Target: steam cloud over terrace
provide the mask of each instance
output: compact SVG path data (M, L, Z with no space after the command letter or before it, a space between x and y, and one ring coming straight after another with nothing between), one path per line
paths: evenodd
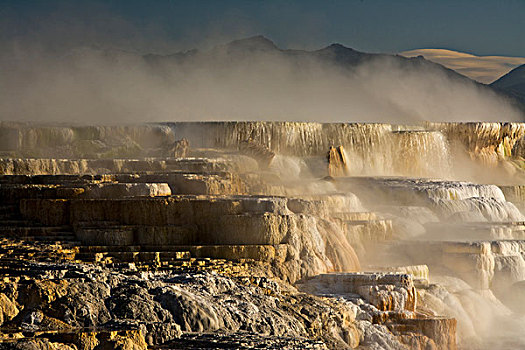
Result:
M270 40L259 36L220 45L205 51L189 51L168 55L141 55L124 51L87 48L76 48L57 54L47 49L21 42L7 46L0 56L0 117L4 120L19 120L85 122L105 123L111 122L217 120L346 121L417 123L421 121L491 121L495 120L518 121L523 119L523 115L510 99L442 67L419 58L408 59L398 56L362 53L337 44L315 51L280 50Z

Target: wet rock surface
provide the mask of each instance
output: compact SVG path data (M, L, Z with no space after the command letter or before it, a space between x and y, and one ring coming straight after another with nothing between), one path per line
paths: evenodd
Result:
M324 300L310 295L299 293L290 286L264 277L243 276L233 277L218 274L214 271L195 273L176 274L171 272L132 272L120 273L112 269L73 263L54 264L34 263L17 273L17 277L5 277L1 287L3 293L3 329L24 334L28 331L39 332L86 332L90 329L117 330L135 329L137 339L150 345L161 345L178 338L183 334L200 333L174 343L179 345L203 342L213 344L212 337L202 333L221 332L214 337L220 342L232 346L238 342L264 345L274 339L287 344L289 338L291 345L311 344L311 348L324 348L326 343L332 348L343 348L358 343L358 335L349 319L334 310L346 310L347 306L334 300ZM245 333L248 337L241 341L239 334L228 340L228 333ZM81 340L69 344L77 346L84 344ZM269 335L267 340L257 334ZM312 338L320 341L307 341Z
M521 124L428 125L416 128L378 124L348 124L233 122L225 123L182 123L120 127L43 127L20 123L5 125L9 139L0 166L0 349L214 349L218 348L313 349L459 349L519 348L523 343L520 335L525 274L525 237L519 143L524 129ZM498 185L451 180L460 149L474 163L506 175ZM325 161L331 146L331 164Z

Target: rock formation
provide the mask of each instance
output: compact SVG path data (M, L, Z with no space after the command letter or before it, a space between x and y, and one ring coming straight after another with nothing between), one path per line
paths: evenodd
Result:
M514 348L523 346L523 299L525 275L525 224L521 153L514 151L525 130L521 124L446 124L413 127L378 124L325 124L311 123L229 122L115 126L44 126L9 122L1 124L0 195L0 267L3 276L0 285L0 349L105 349L192 348L343 349L467 349ZM476 167L502 170L498 185L482 183L487 175L455 171L458 159L468 159Z
M342 146L336 147L330 146L327 156L328 166L328 175L332 177L345 176L349 175L348 172L348 166L346 157L345 152Z

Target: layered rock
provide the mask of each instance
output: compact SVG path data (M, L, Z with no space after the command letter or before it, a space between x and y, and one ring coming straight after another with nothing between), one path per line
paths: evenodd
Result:
M330 147L327 155L328 167L328 175L332 177L345 176L349 174L347 161L344 149L341 145L338 147Z
M175 123L118 127L53 127L16 123L0 125L2 157L0 161L0 234L0 267L4 277L0 292L1 314L8 346L87 347L147 346L188 347L238 346L244 339L249 346L314 348L455 349L457 327L459 347L488 346L510 339L518 344L520 323L510 312L520 310L524 269L522 240L525 236L521 206L518 140L523 126L496 124L427 125L423 127L394 126L383 124L331 124L309 123L229 122L225 123ZM462 177L453 167L464 154L481 169L489 163L515 167L515 173L507 172L498 184L517 183L503 186L419 177ZM330 152L339 161L334 178L326 177L326 153L333 144L343 146ZM505 338L497 324L515 333ZM350 273L361 270L377 272Z
M357 274L337 274L321 275L311 279L300 285L302 289L314 294L338 296L355 303L358 307L356 317L362 321L385 325L396 337L388 341L388 336L383 336L388 348L396 349L405 346L416 349L428 348L441 349L456 349L456 319L426 316L415 312L416 308L418 295L411 276L406 274L382 274L361 273ZM363 299L367 304L362 303Z
M259 245L273 247L271 256L275 256L276 269L282 272L282 277L293 281L316 273L337 270L354 271L360 267L357 258L339 226L322 217L316 217L301 213L293 213L288 210L286 200L282 198L263 198L239 197L231 199L219 197L200 198L193 196L182 196L163 199L152 198L111 200L107 199L29 199L21 201L21 211L24 216L55 226L73 226L78 239L86 244L113 245L140 245L163 244L187 246L214 245Z
M311 296L285 293L278 284L265 278L241 277L234 279L205 273L192 275L164 274L147 273L147 280L139 274L123 274L95 267L76 265L50 265L40 264L34 266L36 273L28 284L15 277L6 278L0 287L19 308L13 307L3 323L4 327L18 327L23 331L39 330L40 336L32 343L53 343L84 347L103 346L114 349L127 343L126 348L145 349L150 346L179 340L181 332L195 332L204 333L216 331L245 332L248 339L259 334L276 337L291 338L298 344L311 344L313 348L323 348L322 343L310 342L306 338L317 337L333 348L352 348L359 344L359 335L349 317L353 312L344 304ZM20 347L25 336L12 335ZM106 328L115 329L110 334L104 333ZM88 329L97 326L97 332ZM59 332L59 336L53 336L53 332ZM186 344L192 344L188 338Z

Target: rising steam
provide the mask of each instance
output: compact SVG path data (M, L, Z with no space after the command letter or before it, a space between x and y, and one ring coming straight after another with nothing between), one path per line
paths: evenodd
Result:
M208 52L187 56L183 61L176 57L162 58L162 64L137 54L88 48L71 50L68 54L54 54L42 49L20 44L5 50L0 57L0 119L5 120L20 120L99 123L118 122L221 120L259 120L348 121L415 123L425 120L438 121L489 121L493 120L522 121L524 116L505 99L482 86L463 79L459 79L437 66L419 63L413 58L413 64L402 64L404 59L391 56L381 56L370 59L354 68L315 59L291 60L289 52L273 49L232 53L228 45L217 47Z

